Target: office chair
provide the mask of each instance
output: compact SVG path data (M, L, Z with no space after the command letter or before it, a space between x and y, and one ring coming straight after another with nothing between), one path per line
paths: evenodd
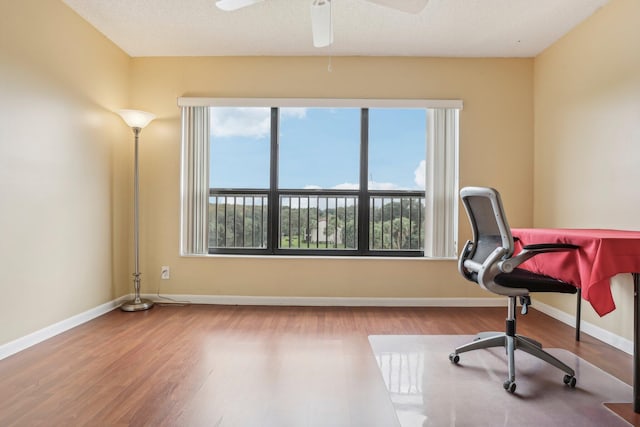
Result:
M459 347L449 356L451 362L457 364L460 359L460 354L468 351L493 347L505 347L508 359L508 377L502 385L506 390L512 393L516 391L514 354L516 349L524 351L556 367L565 372L564 383L572 388L576 385L575 371L555 357L543 350L540 343L530 338L516 334L516 297L520 298L522 314L526 314L528 307L531 303L529 293L534 292L554 292L575 294L577 290L575 286L549 277L524 270L517 267L525 261L541 253L576 249L577 246L566 244L540 244L524 246L521 252L514 256L514 241L504 211L499 193L494 188L478 187L465 187L459 193L470 221L473 235L473 241L467 241L459 257L458 268L461 274L468 280L474 282L487 291L508 297L508 308L505 332L484 332L477 335L474 341Z

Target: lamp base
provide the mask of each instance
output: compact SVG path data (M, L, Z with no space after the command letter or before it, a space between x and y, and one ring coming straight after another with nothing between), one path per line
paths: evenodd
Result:
M131 300L124 303L119 307L123 311L131 312L147 310L153 307L153 302L147 299L142 299L138 298L138 299Z

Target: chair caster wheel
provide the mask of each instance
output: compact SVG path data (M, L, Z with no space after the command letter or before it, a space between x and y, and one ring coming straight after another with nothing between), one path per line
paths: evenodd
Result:
M459 355L455 353L451 353L449 356L450 361L454 364L458 364L458 363L460 359Z
M565 384L572 388L575 388L576 384L576 379L575 377L568 374L566 374L563 379L564 384Z
M505 380L503 384L504 389L509 392L512 393L514 393L516 389L516 383L509 380Z

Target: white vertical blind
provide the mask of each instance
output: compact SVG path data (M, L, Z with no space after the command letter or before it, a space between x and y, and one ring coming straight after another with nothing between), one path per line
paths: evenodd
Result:
M182 218L181 243L181 254L208 254L208 227L209 183L209 111L208 107L199 106L191 107L182 107L182 162L181 195L182 200L181 213Z
M428 116L428 132L426 168L425 221L425 256L437 258L457 258L457 227L458 159L458 121L459 111L455 109L430 109Z

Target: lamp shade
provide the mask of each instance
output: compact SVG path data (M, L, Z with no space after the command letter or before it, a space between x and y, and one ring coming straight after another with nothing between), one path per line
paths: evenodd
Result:
M156 117L154 114L138 110L123 109L118 111L118 113L127 124L129 126L133 128L137 128L141 129L145 127Z
M314 0L311 6L311 18L313 42L314 47L327 47L333 43L333 33L331 11L331 0Z

